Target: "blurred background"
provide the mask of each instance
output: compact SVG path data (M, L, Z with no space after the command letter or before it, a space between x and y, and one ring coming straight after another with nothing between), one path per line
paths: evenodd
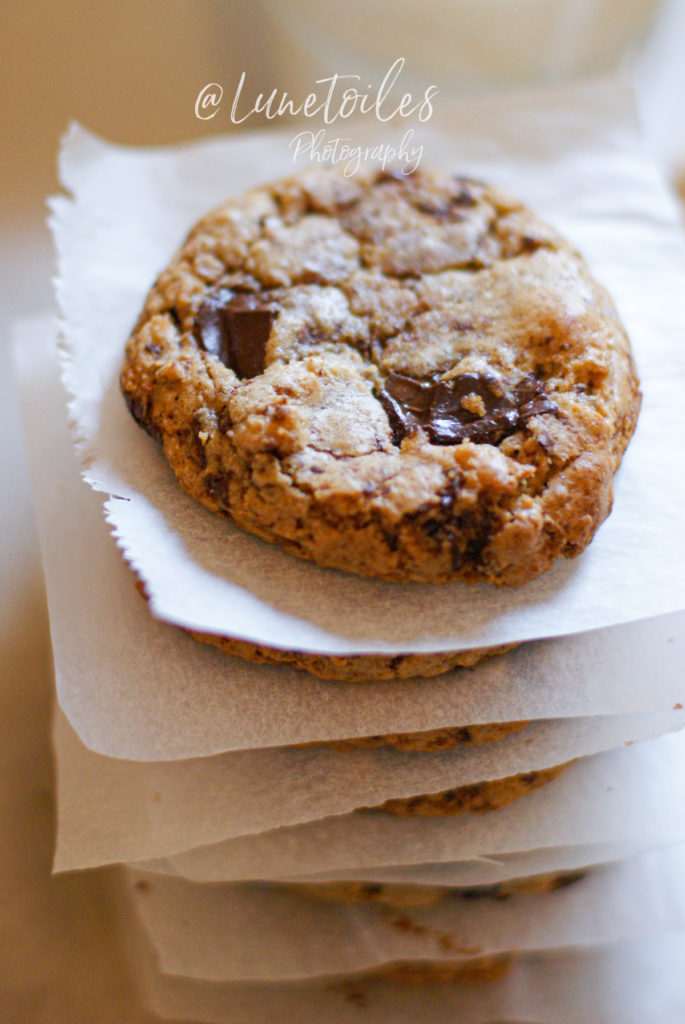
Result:
M51 670L48 628L9 341L9 326L15 317L51 310L52 252L45 223L45 197L57 190L56 157L60 137L72 119L119 144L166 144L237 129L225 115L202 121L195 116L195 98L206 83L218 82L231 96L244 70L248 96L276 88L303 98L318 76L359 73L362 83L379 82L395 58L406 58L403 85L422 92L431 84L462 95L544 85L591 75L622 73L633 78L647 138L668 174L674 174L685 160L685 0L421 0L346 0L345 6L312 0L217 2L210 0L101 0L96 4L42 0L7 0L1 5L0 62L3 89L0 107L0 313L0 494L0 838L0 1020L8 1024L139 1024L152 1020L139 1006L115 935L107 872L50 878L54 824L53 779L49 742ZM254 115L244 127L258 129L261 119Z
M685 153L685 63L681 58L685 29L684 0L423 0L395 0L391 8L379 0L347 0L345 8L312 0L149 0L144 4L100 0L97 5L67 0L9 0L2 5L0 47L3 101L0 107L2 191L0 195L5 300L14 308L51 300L45 280L26 273L22 253L28 245L34 259L37 238L47 253L48 240L43 230L45 196L57 188L55 159L60 137L72 118L114 141L138 145L168 143L235 129L224 110L214 120L195 117L194 100L205 83L218 82L232 95L242 71L246 73L245 96L278 88L298 98L311 90L317 77L339 73L359 73L362 82L378 83L397 56L406 58L401 83L414 91L435 83L441 91L463 94L535 86L628 69L637 82L652 141L661 157L672 163ZM261 117L252 116L244 128L257 128Z

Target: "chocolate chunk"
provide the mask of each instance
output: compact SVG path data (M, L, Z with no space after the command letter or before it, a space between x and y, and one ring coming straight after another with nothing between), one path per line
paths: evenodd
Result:
M463 187L458 193L441 199L436 196L430 198L423 196L414 202L415 207L421 212L431 216L438 221L456 221L463 220L465 216L464 209L476 205L477 201L467 188Z
M387 182L396 182L403 183L414 176L417 171L413 170L406 172L402 171L398 166L390 166L376 173L375 184L381 184Z
M419 201L415 205L420 212L427 214L431 216L438 221L455 221L464 219L463 212L459 209L459 205L465 205L450 201L441 204L424 201Z
M207 474L204 479L205 489L208 495L213 498L221 509L226 509L230 507L229 478L227 474L218 473L216 474Z
M162 436L161 432L153 420L151 414L149 399L134 397L125 391L124 398L127 406L135 421L158 443L162 443Z
M223 288L208 296L200 307L194 321L193 334L199 346L219 359L242 379L251 378L263 373L265 366L265 352L272 324L278 312L277 304L267 296L246 292L236 292L228 288Z
M387 414L392 433L394 444L399 447L404 437L411 433L415 426L416 422L412 415L405 409L401 403L394 398L387 391L382 390L379 395L380 400Z
M531 373L519 383L514 390L515 401L519 408L519 416L525 421L534 416L545 413L558 411L552 400L546 395L543 382L536 378Z
M478 373L465 373L447 380L431 377L419 379L399 373L391 372L378 396L387 414L394 441L397 445L420 426L426 431L432 444L451 445L467 440L477 443L497 444L505 437L524 426L531 417L558 411L555 403L546 395L544 382L529 374L514 387L510 398L494 377Z

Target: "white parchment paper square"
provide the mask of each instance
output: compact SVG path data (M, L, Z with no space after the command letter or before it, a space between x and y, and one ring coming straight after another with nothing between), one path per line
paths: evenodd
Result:
M463 1024L489 1024L496 1021L538 1024L681 1024L685 1007L681 966L685 957L685 934L682 930L599 948L565 950L521 957L500 977L458 984L431 983L399 985L393 980L374 979L360 974L296 982L209 982L161 973L153 945L130 913L125 938L137 944L139 973L152 1006L164 1017L199 1020L219 1024L271 1024L275 1020L295 1020L300 1024L319 1024L323 1021L350 1024L363 1020L369 1024L443 1024L447 1021Z
M360 868L446 862L515 853L544 847L595 844L633 844L649 841L654 848L685 842L685 736L682 732L580 759L569 766L561 775L504 808L484 814L462 814L444 817L396 817L382 813L352 813L240 837L176 854L167 860L183 876L224 881L277 880L311 876L325 872L336 872L339 877L358 878Z
M131 150L107 144L77 127L69 133L61 157L62 182L72 195L54 200L53 224L59 255L58 295L62 313L67 383L88 480L107 495L107 517L123 551L147 583L153 611L161 619L276 646L336 653L373 651L442 650L561 635L682 609L685 550L682 539L685 480L681 440L685 433L685 407L681 400L685 369L680 296L685 286L683 241L676 208L637 138L630 92L607 83L519 99L437 103L434 119L415 128L425 164L445 164L494 181L520 195L576 243L612 294L632 339L646 397L638 429L617 479L615 510L588 550L574 562L563 562L525 587L394 585L319 569L239 531L195 504L174 482L156 446L132 423L119 394L117 378L124 344L148 288L195 219L226 196L292 170L289 135L280 132L214 140L175 150ZM359 142L382 142L384 128L373 122L344 128Z
M644 854L612 865L596 867L571 885L548 891L523 890L501 899L447 893L434 902L397 907L331 900L307 894L306 888L247 885L202 885L134 870L127 872L130 895L159 956L162 972L213 981L242 980L290 980L363 971L400 960L468 960L480 955L581 946L598 946L685 929L684 847L678 846Z
M234 751L211 757L165 762L124 761L95 754L83 745L58 707L55 711L54 741L57 760L58 828L55 870L70 870L120 861L135 861L159 857L244 834L290 825L379 804L390 797L437 791L547 766L682 727L683 710L655 715L607 716L596 719L570 718L536 723L496 743L460 747L434 754L376 750L337 751L324 745Z

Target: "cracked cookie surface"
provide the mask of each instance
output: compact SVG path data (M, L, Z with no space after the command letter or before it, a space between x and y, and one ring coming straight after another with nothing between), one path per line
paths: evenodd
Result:
M316 168L230 201L201 220L151 290L129 343L120 382L132 415L160 444L181 485L203 504L257 535L317 564L394 581L481 581L520 585L548 569L558 556L572 557L584 549L611 508L613 476L636 424L640 398L628 342L609 298L568 243L517 201L489 186L447 173L366 173L348 179L336 171Z

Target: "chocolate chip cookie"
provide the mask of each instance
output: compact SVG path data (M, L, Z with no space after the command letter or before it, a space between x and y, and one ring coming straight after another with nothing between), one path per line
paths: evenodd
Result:
M191 630L186 630L195 640L215 646L226 654L254 662L276 665L288 665L326 680L353 682L376 680L404 679L418 676L429 677L446 672L458 667L469 668L485 659L505 653L519 645L509 644L451 652L417 653L394 654L327 655L299 650L278 649L235 638Z
M423 731L365 736L330 742L331 746L340 751L356 749L375 749L387 747L409 752L435 752L453 748L461 744L472 745L479 745L498 741L525 728L529 724L528 720L509 722L487 723L462 726L449 726Z
M289 883L287 887L293 891L308 898L349 903L377 904L397 909L425 906L448 900L485 900L504 901L522 893L535 893L551 892L571 886L586 876L587 870L566 870L551 872L489 884L474 886L446 886L422 883L370 882L344 880L314 883Z
M367 809L374 812L380 811L403 817L452 815L464 813L483 813L506 807L520 798L558 777L572 762L567 762L553 767L525 772L503 778L475 783L436 793L389 799L379 806Z
M584 549L611 508L613 477L635 426L641 399L628 341L610 300L573 247L520 203L493 187L450 173L363 172L351 178L331 169L316 168L229 201L199 222L151 290L127 348L120 384L134 418L157 440L182 486L200 502L254 534L316 564L393 581L525 583L549 568L558 556L573 557Z
M226 654L259 664L286 665L326 680L346 682L357 682L405 679L420 676L426 678L458 668L470 668L483 660L508 652L520 645L513 643L456 651L427 653L330 655L300 650L280 649L246 640L183 628L194 640L214 646ZM497 725L467 727L472 730L472 739L465 739L465 729L453 742L487 742L491 738L499 738L500 732L486 739L476 738L485 735L483 731L499 730ZM410 749L433 749L449 744L429 735L427 741L430 745ZM135 586L142 597L148 601L147 589L142 579L136 579ZM528 723L505 723L508 732ZM406 734L405 739L414 734ZM404 737L396 737L400 742Z

